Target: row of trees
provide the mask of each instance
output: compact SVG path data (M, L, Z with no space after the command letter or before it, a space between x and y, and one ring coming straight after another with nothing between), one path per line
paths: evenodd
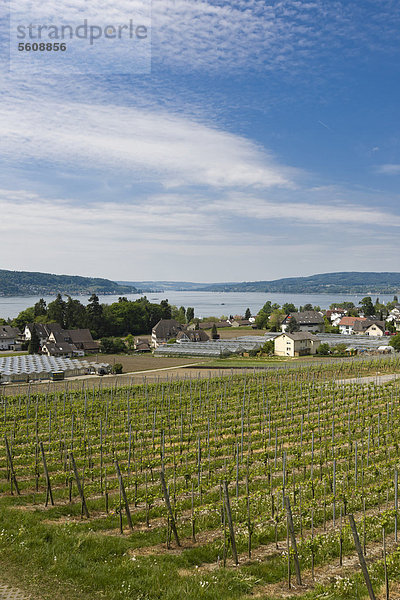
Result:
M284 303L282 306L276 303L271 303L271 301L267 301L261 309L256 317L256 324L259 329L269 328L272 331L280 331L280 327L285 316L290 313L306 311L319 311L321 310L319 306L313 306L309 304L302 306L298 309L293 303Z
M47 305L43 299L39 300L35 305L21 312L11 324L23 331L27 323L37 322L42 323L59 323L64 329L89 328L94 338L144 334L150 333L152 328L160 319L176 318L179 322L184 323L188 322L194 318L194 308L178 308L170 305L167 300L163 300L158 304L152 303L145 297L130 302L126 297L119 298L118 302L110 304L100 304L98 296L93 293L86 306L79 301L68 296L65 301L59 293L55 300Z
M256 324L259 329L267 328L272 331L279 331L285 315L292 313L307 311L321 311L320 306L314 306L311 304L306 304L298 308L292 303L286 303L281 305L267 301L261 309L256 317ZM369 296L363 298L360 302L357 308L353 302L345 302L332 304L329 309L341 309L346 310L348 316L358 316L362 314L366 317L375 317L380 320L384 320L392 309L399 302L396 295L392 302L388 302L386 305L381 303L378 297L374 304ZM325 316L325 331L335 333L337 328L332 327L330 322ZM296 327L294 318L292 328Z

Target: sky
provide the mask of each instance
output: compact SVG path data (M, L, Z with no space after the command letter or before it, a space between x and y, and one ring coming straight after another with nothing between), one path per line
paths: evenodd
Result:
M42 0L5 0L0 9L0 268L102 277L128 281L163 280L210 282L263 280L336 271L399 271L400 195L400 2L393 0L235 0L133 0ZM146 23L147 40L73 40L65 53L17 51L16 24L83 24L85 18L91 24Z

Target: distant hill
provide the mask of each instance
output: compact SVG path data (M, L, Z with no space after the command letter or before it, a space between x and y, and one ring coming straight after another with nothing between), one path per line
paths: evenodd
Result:
M15 271L3 270L0 269L0 296L28 296L66 294L76 295L97 293L95 294L116 294L139 293L140 291L133 287L120 285L115 282L106 279L64 275L58 275L36 272Z
M270 281L263 281L221 284L211 284L203 289L203 291L248 292L283 293L327 293L331 294L338 293L361 294L400 294L400 272L339 272L334 273L319 274L307 277L298 277L286 278Z
M207 283L181 282L182 281L142 281L138 282L120 281L116 282L121 285L138 287L144 292L158 292L171 290L176 291L200 291L204 288L207 288L213 284Z

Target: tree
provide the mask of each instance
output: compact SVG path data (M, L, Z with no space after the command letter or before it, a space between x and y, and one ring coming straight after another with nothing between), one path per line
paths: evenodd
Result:
M87 327L87 314L85 306L77 299L72 299L69 295L65 304L64 318L65 324L65 329L82 329Z
M42 297L34 306L33 308L34 310L34 314L35 318L38 317L47 315L47 306L45 301Z
M119 338L106 337L101 339L100 350L102 353L109 354L115 354L122 353L126 351L126 346L123 340Z
M274 342L273 340L269 340L265 342L261 349L262 353L269 355L273 355L274 353Z
M187 323L190 323L194 318L194 308L192 307L187 307L186 312L186 319Z
M53 302L49 303L47 310L47 314L48 320L60 324L62 328L65 328L65 316L66 304L63 300L61 294L59 293L56 298Z
M390 338L389 345L391 346L398 352L400 352L400 334L398 334Z
M341 309L346 310L350 309L355 308L355 306L353 302L340 302L342 303L337 303L331 304L329 308L332 310L337 309Z
M312 304L308 303L306 304L302 307L300 308L301 312L306 311L313 311L313 307Z
M245 312L245 317L243 317L247 320L250 319L251 315L251 313L250 308L247 308Z
M258 329L262 329L267 327L269 318L273 311L274 310L271 301L267 301L264 305L260 310L256 317L256 321L255 321ZM278 307L279 309L279 304Z
M86 308L87 320L88 326L94 336L95 337L99 337L103 332L103 307L100 305L98 296L96 294L92 294L89 300L88 304Z
M12 324L13 326L18 328L22 331L24 330L26 325L33 322L35 317L34 314L34 307L30 307L20 312L17 317L13 320Z
M171 319L172 316L171 311L171 307L168 302L168 299L164 300L163 299L160 303L161 309L162 307L162 319Z
M282 308L286 314L291 314L289 313L297 312L297 309L293 303L285 303L282 307Z
M289 333L292 333L300 331L300 325L299 327L297 320L294 318L296 317L291 317L289 321L288 330Z
M28 349L28 353L31 354L36 354L39 352L40 346L40 340L35 327L32 328L31 338L29 342Z
M375 309L370 296L366 297L364 297L360 302L363 311L365 316L371 316L375 314Z
M317 354L322 356L326 356L329 355L330 351L330 347L328 343L321 343L319 347L317 349Z
M270 316L268 323L268 326L271 331L280 331L281 326L284 316L283 312L279 310L274 310Z
M178 310L177 306L171 305L171 318L176 320L177 321L182 324L186 324L186 311L184 307L182 305Z
M129 352L132 352L134 349L134 336L131 334L129 334L126 338L126 344Z
M325 326L325 332L328 333L340 333L339 326L334 326L332 325L330 320L324 315L323 318Z
M122 374L123 370L123 365L120 363L115 363L112 368L111 370L113 374Z
M213 340L219 339L219 337L217 329L215 322L212 327L211 334L211 336Z

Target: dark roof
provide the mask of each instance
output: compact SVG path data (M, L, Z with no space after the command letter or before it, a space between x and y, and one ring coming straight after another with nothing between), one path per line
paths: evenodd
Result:
M67 342L60 338L60 341L52 342L45 342L44 347L51 355L64 354L68 354L72 353L77 350L76 346ZM56 334L58 339L60 337Z
M205 341L209 341L210 338L204 330L192 330L188 331L183 331L179 332L177 336L177 340L183 339L181 338L185 336L187 336L188 337L190 341L194 342Z
M0 339L13 339L19 336L20 333L18 329L7 325L1 325L0 328Z
M298 325L309 325L325 323L323 317L319 312L315 311L304 311L302 312L297 312L291 313L284 318L284 323L288 323L291 319L295 319Z
M178 332L183 330L186 327L173 319L161 319L153 328L153 333L155 333L157 338L164 339L175 337L178 333Z
M91 333L89 329L75 329L71 330L66 330L62 332L64 336L69 341L74 344L78 347L84 350L96 350L100 348L100 343L93 340Z
M375 325L381 329L383 331L385 331L385 325L384 321L372 320L367 320L363 321L357 321L354 326L354 331L364 331L368 329L371 325Z
M71 330L65 330L65 332L72 341L74 343L78 343L93 342L93 339L91 333L89 329L75 329Z
M308 339L314 341L319 341L319 338L309 332L299 332L287 333L288 332L281 334L286 336L295 341ZM277 336L280 337L282 336Z
M60 333L62 330L62 326L57 323L31 323L26 325L31 333L32 333L34 327L37 334L40 338L47 338L52 333Z
M139 352L142 351L151 351L151 348L149 343L145 340L138 340L136 344L135 345L135 350Z

